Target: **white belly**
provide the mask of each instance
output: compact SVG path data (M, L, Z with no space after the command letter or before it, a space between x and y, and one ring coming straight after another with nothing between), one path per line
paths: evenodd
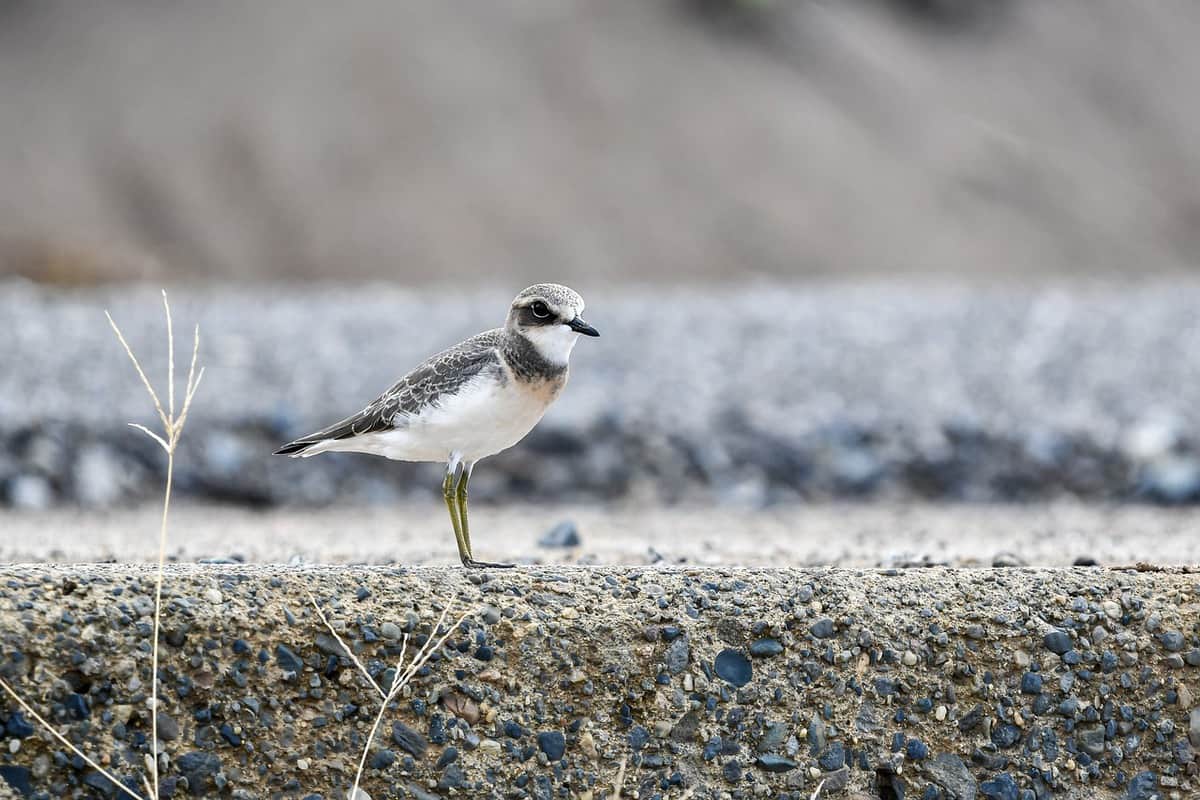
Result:
M371 453L396 460L444 462L454 453L466 461L473 462L506 449L521 440L539 422L555 393L532 392L511 379L502 385L495 376L478 376L457 394L447 397L404 422L395 430L324 443L309 450L323 450Z

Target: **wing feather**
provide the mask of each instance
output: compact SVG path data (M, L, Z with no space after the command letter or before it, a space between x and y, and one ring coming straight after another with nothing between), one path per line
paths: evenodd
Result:
M479 334L423 362L359 412L327 427L288 443L274 453L280 455L299 455L311 446L324 441L345 439L371 433L403 428L408 420L431 406L436 406L442 398L455 394L473 378L482 372L500 365L499 348L503 331L497 329Z

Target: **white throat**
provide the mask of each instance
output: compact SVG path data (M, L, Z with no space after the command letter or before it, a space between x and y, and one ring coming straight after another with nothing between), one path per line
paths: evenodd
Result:
M567 366L570 354L578 339L579 334L564 324L546 326L528 329L521 331L545 360L557 366Z

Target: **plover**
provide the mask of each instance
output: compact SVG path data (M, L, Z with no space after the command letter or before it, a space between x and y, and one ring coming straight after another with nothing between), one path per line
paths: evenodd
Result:
M537 423L567 382L569 357L579 335L598 336L598 331L581 318L585 303L578 293L558 284L537 284L522 291L512 302L504 327L480 333L434 356L415 368L357 414L282 446L275 454L303 458L330 451L368 453L396 460L446 462L443 492L462 563L468 567L512 567L473 559L467 513L467 486L476 462L517 444Z

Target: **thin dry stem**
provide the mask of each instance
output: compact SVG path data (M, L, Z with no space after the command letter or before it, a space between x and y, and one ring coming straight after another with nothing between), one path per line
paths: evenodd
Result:
M164 411L159 397L137 358L110 314L106 310L105 315L135 368L154 404L163 426L163 437L137 423L128 423L157 442L167 454L168 460L160 529L158 556L155 584L155 603L152 648L152 698L150 771L152 780L148 782L151 797L158 797L159 791L158 747L157 724L159 692L158 666L159 662L159 638L161 627L162 593L167 545L168 520L173 483L174 456L195 393L203 376L203 368L196 372L199 344L199 325L194 328L193 347L184 394L184 401L178 417L175 412L175 370L173 320L166 291L162 293L168 340L168 410Z
M180 435L188 415L194 395L199 386L204 374L204 370L202 366L197 374L196 369L199 344L199 328L198 323L194 329L193 349L189 367L183 406L179 416L175 421L176 435Z
M156 573L155 602L152 649L152 737L151 741L153 797L157 798L159 794L157 716L158 718L158 689L159 637L161 621L162 591L164 572L168 517L173 480L174 447L168 451L168 463L160 530L158 561Z
M434 653L441 648L449 637L475 609L470 609L461 615L458 619L435 643L432 634L414 658L408 669L401 672L401 667L407 648L409 636L405 634L390 688L383 701L373 723L362 753L350 796L352 799L359 795L359 788L366 759L386 709L416 673ZM435 635L443 623L449 611L449 606L446 606L432 630Z
M374 720L362 752L351 794L352 798L357 797L359 793L359 786L364 769L366 759L380 724L388 706L403 684L399 682L400 669L399 671L400 662L398 661L389 692L384 696ZM407 648L408 635L405 634L402 646L402 653Z
M168 343L168 410L169 416L173 421L175 417L174 358L174 346L173 323L166 290L162 289L162 297L166 320Z
M148 429L146 426L136 423L127 423L127 425L136 429L144 433L158 443L168 455L171 451L171 446L162 437Z
M431 635L419 651L406 671L401 684L406 684L416 672L443 643L465 618L470 612L466 612L455 625L447 629L446 633L434 644L434 640ZM437 622L432 629L433 634L441 627L449 611L448 605L441 614ZM397 671L401 662L397 661ZM394 676L394 683L398 680Z
M109 323L135 368L154 404L157 412L165 430L169 432L172 426L170 421L159 400L158 396L127 341L111 316L106 309L105 315Z
M387 694L374 679L366 668L341 637L328 620L312 594L307 592L310 602L321 620L351 660L367 680L377 691L381 699L386 701Z
M71 742L56 730L36 711L4 680L0 678L0 685L23 709L27 713L62 744L107 778L115 787L136 800L146 800L128 788L120 779L90 758Z
M825 783L825 780L821 780L813 792L810 796L810 800L816 800L820 797L821 791Z

